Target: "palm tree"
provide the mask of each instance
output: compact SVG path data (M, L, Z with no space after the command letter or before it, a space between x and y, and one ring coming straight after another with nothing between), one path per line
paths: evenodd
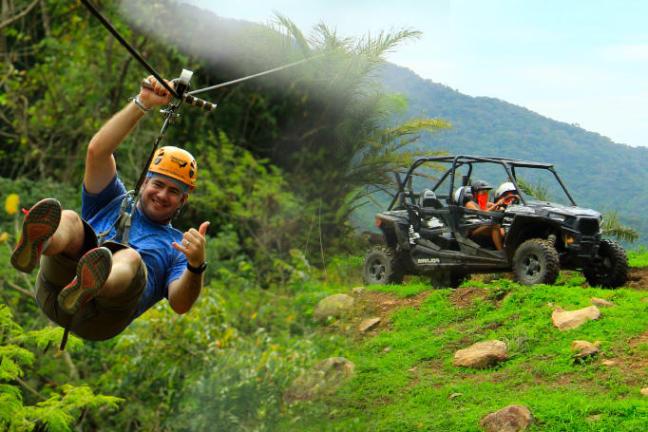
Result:
M299 193L309 201L317 204L322 223L322 229L326 234L337 235L352 212L366 196L368 186L385 186L392 182L391 172L399 170L409 165L417 153L409 149L423 132L432 132L449 127L449 123L439 119L417 118L394 124L394 116L405 111L407 104L401 96L385 94L377 80L380 65L384 63L385 54L404 42L421 36L418 31L404 30L393 33L380 33L374 37L368 35L359 39L342 38L323 24L317 25L309 39L289 19L278 15L275 28L291 39L290 52L315 58L305 69L292 77L293 104L287 115L296 120L283 129L272 145L273 151L269 158L285 170Z

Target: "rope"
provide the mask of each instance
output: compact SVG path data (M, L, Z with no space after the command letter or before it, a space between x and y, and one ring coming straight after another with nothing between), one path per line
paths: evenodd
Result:
M167 84L164 80L144 59L138 52L138 51L129 44L100 12L87 0L81 0L82 3L90 10L93 15L95 15L108 31L122 44L134 58L164 86L167 91L177 98L180 98L176 91Z

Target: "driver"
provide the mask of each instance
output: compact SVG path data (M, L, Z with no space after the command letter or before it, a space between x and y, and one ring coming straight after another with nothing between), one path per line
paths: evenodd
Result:
M495 207L501 208L506 207L512 204L520 203L520 197L516 187L512 182L504 182L499 185L495 192L494 198L495 202Z
M476 180L471 184L472 199L468 200L464 205L468 209L483 211L492 211L496 210L496 203L488 201L490 191L493 187L484 180ZM497 250L502 250L503 246L503 232L499 224L492 223L478 227L469 232L467 236L476 238L485 237L490 237L494 245Z

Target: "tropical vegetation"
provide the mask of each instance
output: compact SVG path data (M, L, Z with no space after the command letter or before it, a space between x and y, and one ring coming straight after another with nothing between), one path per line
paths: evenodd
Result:
M606 356L635 358L645 352L645 295L635 290L605 291L584 286L581 276L565 273L556 287L523 287L506 280L479 279L468 282L482 297L457 308L451 290L431 290L425 280L413 279L402 285L356 289L361 308L349 317L317 321L313 313L320 299L358 287L365 241L349 221L369 193L390 183L389 171L403 169L418 152L417 137L450 128L447 121L407 115L408 100L381 88L379 70L386 52L419 35L411 29L356 39L343 38L322 23L306 34L283 15L269 26L223 21L200 10L171 1L121 2L107 0L95 2L123 35L165 76L174 77L183 67L195 71L194 89L307 58L311 60L282 72L201 95L220 104L212 115L185 109L164 140L184 146L198 157L199 187L175 225L182 229L210 220L206 285L198 302L189 313L178 317L163 301L139 318L121 335L109 341L92 343L72 337L65 352L57 349L63 330L48 323L35 304L32 291L36 276L16 272L8 263L20 229L21 211L45 196L56 196L67 208L79 210L85 146L104 120L129 101L146 73L78 1L17 0L1 2L0 35L0 203L0 430L20 431L385 430L476 430L480 415L511 400L528 403L540 421L535 430L639 430L646 418L646 402L638 396L639 370L602 370L598 362L573 363L566 347L571 336L551 332L547 322L548 302L568 307L585 306L590 296L604 297L618 303L606 319L578 333L578 337L602 339ZM284 396L294 380L323 358L343 356L356 363L356 375L335 393L316 400L292 402ZM470 373L454 369L448 361L455 346L487 336L503 337L512 343L512 360L494 371ZM116 153L120 174L128 185L134 184L160 127L162 117L149 114ZM381 315L383 323L376 333L357 334L357 319L372 312ZM644 249L631 253L631 263L640 268L648 262Z

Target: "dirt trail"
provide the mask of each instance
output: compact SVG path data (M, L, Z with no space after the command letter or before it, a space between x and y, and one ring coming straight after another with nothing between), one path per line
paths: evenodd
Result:
M630 271L629 280L626 285L631 288L638 290L648 290L648 267L643 267L641 268L631 268Z
M401 298L398 297L393 294L375 291L367 291L363 296L363 300L370 305L381 318L386 318L393 310L405 307L413 307L418 308L423 301L430 295L430 291L423 292L411 297Z

